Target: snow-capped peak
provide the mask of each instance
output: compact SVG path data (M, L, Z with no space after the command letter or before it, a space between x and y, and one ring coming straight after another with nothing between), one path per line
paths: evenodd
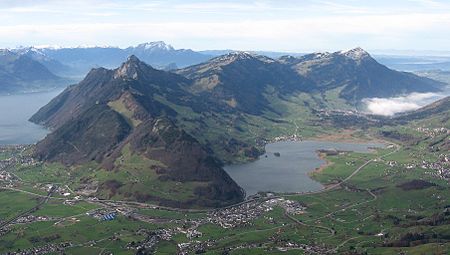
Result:
M244 51L234 51L227 54L220 56L215 59L217 62L228 63L239 60L258 59L258 60L269 63L274 61L273 59L263 56L258 55L250 52Z
M7 55L14 54L11 50L7 49L0 49L0 55Z
M47 49L54 50L61 49L65 48L59 45L36 45L31 47L34 47L32 48L39 49Z
M45 55L42 51L42 49L40 49L34 46L30 46L32 47L26 47L18 48L14 51L22 55L27 54L33 54L42 56L46 56Z
M231 52L225 55L225 57L227 57L235 59L250 59L255 57L255 55L249 52L245 51L233 51L235 52Z
M115 46L105 45L85 44L80 44L82 45L73 46L69 46L49 45L44 45L24 46L20 46L15 48L15 50L29 49L40 50L51 50L70 49L78 49L97 48L119 48Z
M312 56L316 58L323 58L328 57L332 54L328 52L315 52L311 54L313 55Z
M175 49L170 45L162 41L158 41L154 42L151 42L139 44L139 45L134 48L139 48L147 50L158 50L171 51Z
M366 51L359 47L346 51L341 51L340 53L345 56L355 60L359 60L370 56Z

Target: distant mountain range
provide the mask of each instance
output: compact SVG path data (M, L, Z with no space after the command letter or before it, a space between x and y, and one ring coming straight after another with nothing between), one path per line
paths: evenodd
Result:
M62 48L56 47L23 47L10 50L20 55L25 55L39 62L48 68L52 72L60 76L67 77L76 77L81 78L92 68L100 67L113 68L119 65L130 55L134 55L149 64L158 69L173 69L182 68L200 63L215 57L233 52L235 50L213 50L195 51L188 49L176 49L170 45L160 41L155 41L125 48L106 46ZM411 57L401 56L377 55L376 59L389 67L400 70L414 71L436 69L449 70L450 57L421 57L415 56ZM273 58L278 58L282 56L289 55L297 57L307 55L306 53L293 53L270 51L251 51L252 54L262 55Z
M292 52L288 52L268 51L246 51L253 54L266 56L272 58L277 58L288 55L293 56L300 56L308 54L306 53ZM206 55L215 57L228 54L234 52L236 52L236 50L226 49L228 50L206 50L200 51L198 52Z
M20 93L44 91L66 86L67 81L62 78L55 75L51 72L41 63L25 55L20 55L8 50L0 50L0 94L8 94L20 92Z
M100 67L113 68L119 65L126 60L128 56L135 55L144 61L158 69L173 69L199 63L208 60L212 56L186 49L175 49L171 46L161 41L155 42L143 43L136 46L132 46L124 49L116 47L86 47L64 48L44 48L26 47L12 50L21 55L26 55L40 62L53 72L61 76L78 77L83 77L90 69Z
M5 51L34 60L39 63L56 76L65 77L74 81L79 81L93 68L103 67L108 68L114 68L126 60L128 56L134 55L156 69L165 70L174 70L200 64L214 58L234 52L233 50L217 50L195 51L188 49L177 49L161 41L156 41L123 48L115 47L78 47L70 48L48 47L22 47ZM248 52L253 55L264 56L285 64L296 65L297 71L304 76L309 65L315 65L315 70L322 76L322 70L317 67L328 62L335 73L329 73L328 77L334 76L341 71L338 67L345 58L336 53L315 53L311 54L262 51ZM415 71L434 69L450 70L450 59L445 57L404 57L380 55L375 58L393 69ZM351 67L345 63L347 69L338 78L343 83L345 78L365 72L356 65ZM8 90L9 93L33 91L36 86L32 84L33 79L24 84L24 87L16 86L17 90ZM319 82L328 82L323 80L319 80L309 71L309 76ZM372 69L367 71L374 74L376 70ZM381 65L375 65L371 68L377 68ZM408 85L411 81L404 80ZM330 67L323 66L323 70ZM349 70L354 67L354 71Z
M172 71L157 70L133 55L117 69L98 68L91 70L81 82L68 88L32 117L31 121L53 128L53 132L36 145L36 156L48 162L60 162L70 166L97 163L96 172L82 178L80 188L86 186L95 187L95 195L104 198L118 197L142 201L157 201L162 204L176 206L222 206L240 201L244 195L239 187L221 168L222 162L237 155L243 155L248 158L256 158L261 152L256 141L263 139L271 132L276 136L285 134L292 124L291 115L299 116L302 125L315 119L316 110L327 108L330 103L341 101L350 106L366 96L389 96L416 91L438 91L442 83L411 74L391 70L377 62L364 50L358 48L349 51L306 55L301 57L286 56L277 59L246 52L234 52L213 58L203 63ZM148 189L154 187L175 187L161 193ZM330 91L335 91L336 97L330 98ZM123 176L133 175L133 182Z

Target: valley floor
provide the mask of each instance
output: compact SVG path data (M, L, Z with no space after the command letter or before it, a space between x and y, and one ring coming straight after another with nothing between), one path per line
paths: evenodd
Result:
M414 144L393 139L387 148L368 153L356 153L350 152L324 156L331 164L320 171L311 173L312 177L327 187L317 192L296 194L261 194L240 204L215 210L167 208L151 204L117 200L98 200L73 191L70 183L59 166L42 164L27 156L28 146L4 147L0 149L0 254L110 254L197 254L441 254L448 254L450 250L450 211L449 184L450 172L448 151L432 150L448 139L448 133L431 133L426 130L408 127L401 131L421 138Z

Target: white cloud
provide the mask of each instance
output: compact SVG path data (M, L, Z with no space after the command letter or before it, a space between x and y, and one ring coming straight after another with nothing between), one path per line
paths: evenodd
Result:
M373 114L387 116L392 116L398 113L402 112L415 110L439 99L446 95L435 93L411 93L411 94L404 96L388 98L369 98L363 99L363 103L365 103L368 112Z

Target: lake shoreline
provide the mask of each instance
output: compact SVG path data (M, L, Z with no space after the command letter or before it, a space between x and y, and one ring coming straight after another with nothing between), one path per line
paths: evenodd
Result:
M260 156L257 160L247 163L242 164L228 165L224 167L225 170L236 183L244 189L249 196L261 191L264 192L287 193L304 192L312 192L322 189L325 185L312 178L314 174L322 171L333 163L326 159L326 151L335 152L347 151L366 152L370 152L370 148L377 147L384 147L385 143L349 143L309 140L303 141L285 141L267 144L265 148L266 153Z
M51 131L46 128L28 121L30 117L60 93L63 90L57 89L52 91L27 93L8 95L1 95L0 98L0 119L0 145L21 145L34 144L43 138Z
M333 165L333 162L332 162L326 158L326 153L321 152L317 151L317 154L320 159L325 161L325 163L321 165L322 166L316 168L308 173L308 176L309 174L310 178L313 178L314 174L320 173L324 171L323 170L332 165Z

